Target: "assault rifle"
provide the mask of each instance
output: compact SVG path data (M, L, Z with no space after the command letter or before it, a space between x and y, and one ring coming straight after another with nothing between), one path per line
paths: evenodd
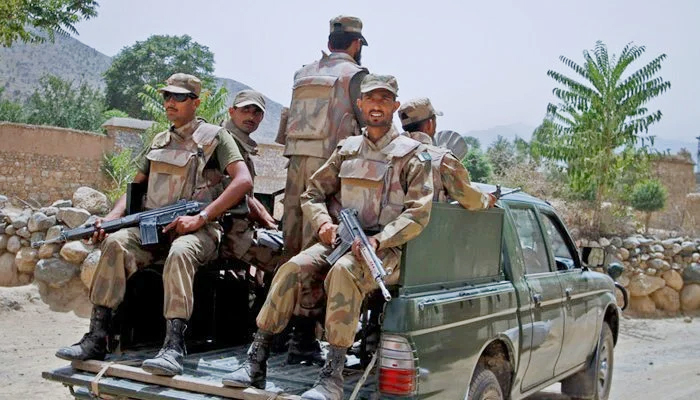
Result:
M501 187L500 185L496 185L496 191L492 192L491 194L498 199L511 194L517 193L522 191L522 188L517 188L503 192L501 191Z
M337 236L334 250L326 257L326 261L331 265L335 264L340 258L350 250L355 239L359 237L360 243L360 252L364 261L368 266L372 276L378 285L386 301L390 301L392 297L385 285L383 279L387 274L383 267L383 264L374 251L372 246L359 223L357 217L358 211L349 207L341 210L338 217L339 223L337 231Z
M126 227L139 226L142 246L159 243L158 230L175 220L178 216L192 215L198 213L205 208L206 203L194 201L180 200L174 204L156 209L137 213L113 220L103 222L99 228L93 224L63 231L55 238L43 241L39 241L32 243L32 247L37 248L44 244L61 242L91 237L97 229L102 229L107 233L110 233Z

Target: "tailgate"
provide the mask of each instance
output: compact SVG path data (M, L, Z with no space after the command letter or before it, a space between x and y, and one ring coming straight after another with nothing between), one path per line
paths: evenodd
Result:
M152 375L139 368L142 359L153 357L157 350L134 352L129 352L117 357L111 357L104 361L94 361L74 362L69 366L45 372L41 375L46 379L60 382L72 389L76 398L90 398L90 391L103 397L118 396L139 399L222 399L226 398L241 399L299 399L299 395L312 386L317 378L320 367L316 366L297 365L291 366L286 364L286 353L272 354L268 363L267 387L263 390L252 388L243 389L227 387L221 384L221 377L237 368L245 359L248 345L225 349L188 355L184 363L185 370L183 374L172 378ZM345 381L345 398L349 398L355 386L363 373L354 357L349 357L344 373ZM375 374L370 374L357 399L369 399L376 387ZM103 368L105 373L98 379L95 378Z

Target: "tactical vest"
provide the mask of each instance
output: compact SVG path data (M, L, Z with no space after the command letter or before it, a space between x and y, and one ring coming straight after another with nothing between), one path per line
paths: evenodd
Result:
M448 194L447 194L443 184L440 171L443 159L447 154L452 152L448 149L435 146L432 143L432 139L425 133L417 131L415 132L406 133L408 137L409 137L420 142L426 146L427 150L431 157L431 164L433 180L434 194L433 201L440 202L448 202Z
M340 166L339 177L341 181L341 189L340 198L343 208L355 208L358 212L358 219L365 230L376 231L381 230L385 225L394 220L404 211L404 199L407 188L400 181L402 171L415 151L422 144L406 136L400 135L393 140L389 145L378 151L369 148L363 141L364 136L357 136L346 138L338 151L343 160Z
M300 69L295 75L291 104L286 129L286 137L285 156L299 155L329 158L339 141L347 137L359 134L359 125L356 120L350 92L350 82L357 73L367 70L359 65L346 53L332 53L328 56L324 53L321 59Z
M146 209L152 209L172 204L181 199L194 200L209 202L213 200L214 194L209 189L210 185L205 177L205 166L213 154L218 144L217 134L222 128L205 122L201 122L196 130L184 140L178 138L168 130L155 135L150 149L146 156L150 163L146 204Z

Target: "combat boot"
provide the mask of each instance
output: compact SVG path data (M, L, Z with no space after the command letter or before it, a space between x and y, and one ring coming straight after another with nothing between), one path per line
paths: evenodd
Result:
M85 334L79 342L71 346L60 349L54 354L59 358L71 361L92 359L99 360L104 360L106 354L108 330L112 315L112 310L107 307L95 305L92 310L89 332Z
M155 358L145 360L142 364L142 369L154 375L172 376L181 374L183 371L183 360L186 353L184 334L187 327L187 322L183 319L176 318L167 320L166 337L163 346L157 354Z
M294 329L289 344L287 360L287 364L296 364L307 363L319 365L323 365L324 360L320 344L316 337L316 319L309 317L295 316L293 321Z
M344 366L347 349L335 346L330 346L326 361L320 372L319 378L315 384L315 386L301 395L301 399L314 400L341 400L343 397L343 378L342 373Z
M247 358L243 365L233 372L226 375L222 378L222 383L227 386L238 387L247 387L252 386L261 389L265 389L266 381L267 359L269 358L270 350L270 346L273 334L269 332L258 330L254 336L254 340L249 349L247 354Z

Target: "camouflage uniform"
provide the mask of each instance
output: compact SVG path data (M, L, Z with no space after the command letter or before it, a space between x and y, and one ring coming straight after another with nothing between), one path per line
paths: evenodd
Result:
M289 158L284 200L283 228L286 254L295 255L310 243L314 232L303 221L300 196L306 190L308 181L312 174L322 166L342 139L359 133L361 118L355 104L359 94L360 83L368 71L362 67L348 54L341 52L333 52L329 55L324 53L321 59L303 67L295 73L293 91L285 133L285 147L284 156ZM331 20L331 33L336 29L352 32L361 33L362 23L357 17L340 17Z
M192 287L194 275L198 267L215 258L222 233L218 223L210 222L198 231L176 237L170 245L160 245L153 249L141 247L139 228L126 228L109 235L102 243L102 254L92 280L90 291L90 299L93 304L114 309L120 304L124 296L127 279L137 270L150 264L161 256L166 255L163 274L165 296L164 315L166 319L180 318L187 320L191 316L193 303ZM181 127L162 132L154 137L150 150L138 164L139 170L148 176L146 208L156 208L171 204L180 199L196 199L202 201L210 201L215 197L208 171L217 167L221 173L231 163L242 159L238 149L228 133L220 127L196 119Z
M307 190L302 197L304 213L315 233L326 222L332 222L326 206L327 197L340 193L341 206L358 209L360 222L365 230L379 232L373 236L379 243L377 254L383 262L389 276L386 283L396 283L399 274L400 246L419 234L428 221L433 197L432 174L424 146L410 138L400 135L393 127L375 144L364 135L345 139L324 165L312 177ZM328 270L324 285L329 300L326 307L326 331L329 344L340 347L349 347L353 341L362 301L365 295L377 286L363 263L357 261L350 252L331 267L323 258L330 253L331 248L318 242L282 266L275 277L264 306L257 318L259 330L276 333L285 327L298 301L305 308L317 308L322 304L314 294L321 292L320 281L309 285L309 298L300 295L299 287L313 270L315 276L321 276Z
M235 258L269 272L273 272L281 258L282 249L274 250L259 243L257 239L260 230L252 220L241 218L233 218L233 223L229 231L224 236L221 248L221 256L227 258ZM233 124L229 119L224 126L230 133L237 144L245 163L254 180L256 175L253 161L251 156L258 153L257 143ZM248 195L253 196L252 189Z
M471 184L468 171L452 153L449 149L435 146L433 138L424 132L414 131L405 133L408 137L425 144L430 155L433 172L434 201L441 202L447 202L451 200L457 200L465 209L474 210L488 208L489 202L489 197ZM429 99L425 98L416 98L403 103L398 111L399 116L404 127L422 122L434 117L444 115L434 109Z

